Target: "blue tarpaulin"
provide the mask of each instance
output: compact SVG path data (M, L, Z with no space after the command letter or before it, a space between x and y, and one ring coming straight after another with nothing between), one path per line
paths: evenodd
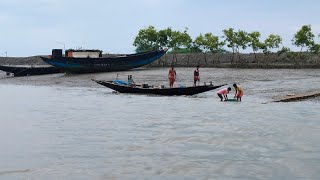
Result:
M114 80L111 82L123 85L127 85L127 83L121 80Z

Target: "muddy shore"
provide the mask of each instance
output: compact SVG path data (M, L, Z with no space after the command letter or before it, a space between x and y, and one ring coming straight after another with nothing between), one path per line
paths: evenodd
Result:
M320 93L320 71L317 69L254 69L208 68L200 68L201 84L211 82L216 85L225 84L232 87L232 84L235 82L241 85L245 90L245 96L252 98L262 98L269 102L277 101L282 99L299 95L307 95L314 92ZM151 68L145 67L127 71L102 73L80 74L69 75L62 73L47 75L16 77L6 77L5 73L0 70L0 84L15 85L47 86L65 88L63 87L96 88L105 88L100 85L90 80L92 79L101 80L112 80L118 78L125 81L130 73L133 77L135 82L140 84L159 85L163 85L168 86L168 82L167 78L168 68ZM177 81L175 82L175 86L193 86L193 72L194 68L187 68L177 67ZM105 91L110 91L107 87Z
M149 67L169 67L173 64L177 67L194 67L198 65L202 67L227 68L243 68L248 69L252 68L271 69L316 69L320 68L320 55L311 53L302 53L290 52L280 54L276 53L272 53L267 55L261 53L255 54L245 54L235 55L233 59L233 53L221 54L200 53L186 54L178 54L174 55L168 53L160 59L147 66ZM0 57L0 65L46 65L39 56L31 56L29 57Z

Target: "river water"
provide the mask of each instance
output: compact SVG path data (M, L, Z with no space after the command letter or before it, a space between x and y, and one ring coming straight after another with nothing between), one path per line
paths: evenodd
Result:
M51 75L5 78L3 73L0 82L0 179L148 179L320 179L320 99L316 98L298 102L282 103L271 102L278 96L320 90L320 70L253 70L200 68L201 81L232 85L235 81L245 89L245 95L241 103L233 102L220 102L215 90L194 96L168 97L147 95L115 94L111 90L94 83L89 79L109 80L117 77L117 73L108 73L76 75L55 74ZM128 74L132 74L136 82L167 85L167 69L141 69L130 71L118 72L118 77L125 80ZM177 85L191 85L193 68L177 68ZM235 93L233 88L229 97Z

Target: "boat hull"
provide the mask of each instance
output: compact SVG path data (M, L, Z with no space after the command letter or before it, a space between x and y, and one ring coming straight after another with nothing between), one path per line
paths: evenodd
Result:
M47 74L60 73L61 71L61 70L55 67L51 66L12 66L0 65L0 70L11 73L15 74L13 75L16 76L20 76L37 75L42 75Z
M157 51L153 51L151 52L134 54L110 57L100 58L75 58L65 57L53 58L41 57L43 61L51 65L63 70L64 72L71 73L86 73L103 72L118 71L122 71L140 67L144 66L151 63L160 58L166 53L166 50L159 50Z
M210 85L197 86L189 87L184 87L164 88L150 88L132 87L124 85L114 83L111 81L106 81L92 80L99 84L103 86L107 87L121 93L145 94L151 94L169 96L193 95L216 89L223 86L225 85L220 85L216 86Z

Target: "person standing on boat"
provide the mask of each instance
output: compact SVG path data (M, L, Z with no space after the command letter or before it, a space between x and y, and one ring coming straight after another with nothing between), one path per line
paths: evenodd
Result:
M199 71L199 67L198 65L194 71L194 86L196 86L197 81L199 85L200 81L200 76Z
M171 69L170 69L168 74L169 84L170 88L172 88L174 83L176 79L176 72L173 65L172 67L171 65Z
M241 89L243 88L238 85L234 83L233 86L235 89L235 94L234 98L236 98L238 99L236 100L241 102L241 99L244 93L243 89Z
M228 100L228 98L227 94L231 91L231 87L227 87L229 88L224 88L218 91L217 94L221 100L222 102L224 97L225 100Z
M132 78L132 75L128 75L128 86L133 87L135 87L135 84Z

